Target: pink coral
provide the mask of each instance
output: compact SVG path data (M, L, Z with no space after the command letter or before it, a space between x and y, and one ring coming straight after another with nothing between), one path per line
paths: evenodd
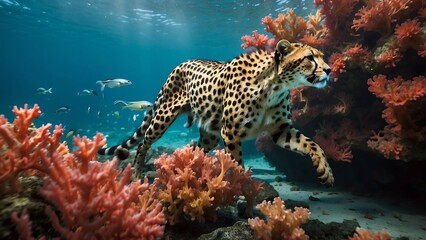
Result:
M253 219L248 219L249 224L254 231L256 239L268 240L273 239L294 239L301 240L309 238L300 227L301 224L306 223L309 219L310 213L308 209L299 207L295 207L295 211L287 210L281 197L276 197L273 202L274 203L264 201L256 206L266 218L266 221L257 217Z
M0 119L0 141L2 145L1 157L2 168L6 170L1 184L5 184L4 179L17 181L16 177L29 169L35 170L44 176L43 187L39 190L46 200L54 205L60 214L60 218L49 206L46 210L51 219L53 226L62 237L68 239L93 239L97 238L108 239L142 237L157 239L163 235L165 220L161 204L153 198L153 188L148 186L147 180L143 183L130 181L131 175L130 165L122 172L116 169L117 160L109 161L103 163L95 161L97 150L105 144L105 140L101 134L97 134L92 142L86 138L75 137L74 142L78 149L73 153L69 153L65 143L59 143L64 130L60 126L56 126L51 136L49 132L50 124L39 128L30 128L33 119L41 113L37 105L31 110L26 104L24 109L18 110L15 106L14 111L17 116L13 124L9 124L2 115ZM20 221L23 227L30 228L29 220L23 214L20 219L14 214L15 221Z
M261 188L261 184L251 179L251 175L250 171L245 171L241 166L222 150L215 150L215 157L205 154L202 149L192 147L188 145L182 149L178 149L171 155L163 155L153 162L157 166L156 177L154 183L159 189L158 198L166 204L170 224L175 224L182 221L187 217L202 222L206 219L215 221L217 217L215 211L217 207L235 204L238 196L243 195L247 198L248 208L253 207L254 199L258 192Z
M86 138L75 137L74 142L78 149L70 156L65 156L72 167L68 167L60 156L42 157L43 161L50 165L48 175L45 179L41 193L48 201L52 202L61 213L63 225L54 211L48 207L47 212L51 219L54 227L65 238L89 239L96 238L125 238L143 236L148 238L159 239L163 235L165 220L161 204L157 200L153 200L153 187L149 188L147 178L142 185L141 181L130 182L132 172L129 164L123 172L116 170L117 160L108 161L103 163L91 160L96 160L97 150L105 144L105 140L101 134L97 134L92 142Z
M69 150L64 143L60 145L59 141L62 131L60 127L55 131L52 137L49 132L51 124L44 125L39 128L35 128L31 127L32 121L41 114L40 109L36 103L33 108L29 109L27 105L19 109L16 106L12 109L16 117L12 124L8 123L7 119L2 115L0 115L0 149L1 153L0 158L0 189L12 191L21 191L21 186L18 178L25 175L30 171L36 169L44 172L40 159L40 156L46 147L55 144L54 148L59 153L67 152Z
M275 45L276 44L274 39L269 39L268 36L264 35L265 34L260 34L256 31L252 31L252 36L246 35L241 38L244 43L240 46L244 49L246 49L252 47L258 50L263 50L272 49Z

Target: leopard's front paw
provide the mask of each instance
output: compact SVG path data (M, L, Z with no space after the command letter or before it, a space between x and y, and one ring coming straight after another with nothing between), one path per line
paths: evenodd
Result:
M334 179L332 171L325 157L319 156L317 155L312 157L313 162L316 167L316 171L321 183L324 184L329 187L333 185L334 181Z

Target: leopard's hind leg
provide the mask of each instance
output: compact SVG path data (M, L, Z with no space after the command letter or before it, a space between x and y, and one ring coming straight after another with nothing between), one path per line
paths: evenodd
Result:
M172 100L170 97L170 101L163 101L154 112L154 113L147 129L146 129L144 138L142 142L138 147L137 153L134 161L135 175L137 177L141 177L143 167L145 163L145 158L148 150L154 142L155 142L159 139L182 112L182 109L185 109L186 105L190 103L185 102L181 103L181 102L177 100Z
M203 148L204 152L208 152L218 145L219 140L218 136L216 136L213 134L206 132L204 129L200 128L199 130L200 136L197 145L198 147Z

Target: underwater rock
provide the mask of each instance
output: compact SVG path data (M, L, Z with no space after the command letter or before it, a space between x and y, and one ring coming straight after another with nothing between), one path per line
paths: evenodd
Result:
M233 226L227 227L219 228L214 231L210 233L201 235L198 239L199 240L251 240L254 238L252 229L251 229L249 224L245 221L237 221Z
M279 193L276 191L272 185L265 181L261 181L263 182L262 188L263 186L263 188L258 194L255 199L256 201L256 203L260 203L265 200L268 201L273 201L274 198L279 196ZM257 180L260 181L262 180Z
M355 233L355 229L360 226L357 220L343 220L343 223L331 222L326 224L316 219L314 219L305 224L301 225L305 232L310 238L310 240L336 240L347 239Z

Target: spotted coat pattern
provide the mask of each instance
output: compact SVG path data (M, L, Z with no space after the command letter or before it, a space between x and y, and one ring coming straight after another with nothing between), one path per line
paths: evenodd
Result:
M243 166L241 147L242 140L256 137L260 133L266 131L276 144L284 148L310 156L317 173L321 182L328 185L332 185L334 180L331 169L328 164L324 153L321 147L292 126L289 90L301 86L324 87L329 77L330 67L324 62L322 53L318 50L309 46L298 43L290 43L283 39L277 45L275 52L260 51L242 55L226 63L214 61L198 60L190 60L179 65L171 72L165 84L161 89L151 110L147 112L140 127L127 141L113 147L101 149L100 154L114 154L126 156L123 152L137 144L141 140L135 160L136 175L140 173L144 162L147 151L154 142L159 139L180 114L188 114L188 121L186 127L196 124L199 128L200 135L198 145L208 151L217 146L219 139L223 139L225 149Z

